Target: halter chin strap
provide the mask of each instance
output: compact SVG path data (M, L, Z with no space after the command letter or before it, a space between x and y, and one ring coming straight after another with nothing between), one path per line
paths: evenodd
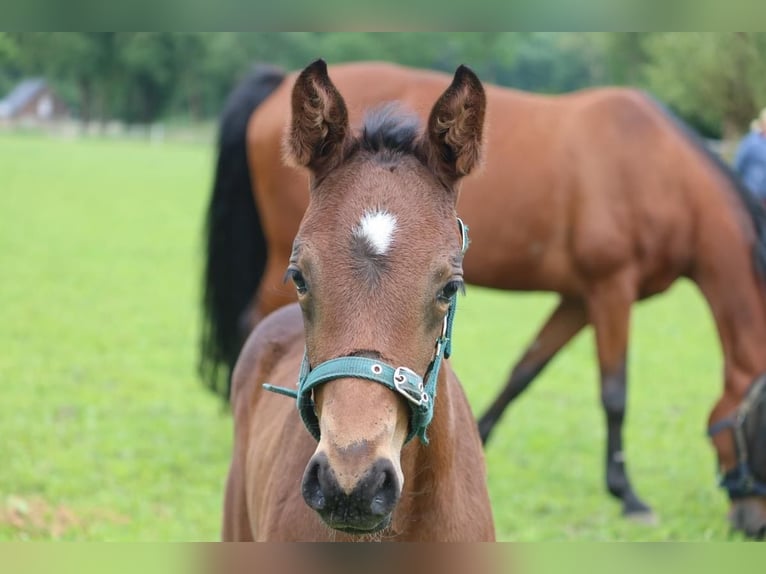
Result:
M728 491L729 497L733 500L753 496L766 496L766 484L755 477L751 471L748 459L747 444L744 429L746 417L759 400L766 400L766 373L755 382L734 414L718 421L710 426L708 430L708 436L711 437L728 428L732 429L734 434L737 457L737 466L720 478L720 486Z
M312 369L305 351L299 376L297 390L265 384L263 389L296 398L297 407L305 426L316 440L320 440L320 429L313 399L313 389L322 384L336 379L347 378L363 379L381 384L404 397L411 411L410 428L405 444L417 435L423 444L428 444L426 431L433 417L438 378L443 359L451 355L452 330L457 302L457 293L451 297L440 336L436 340L434 356L426 371L425 379L407 367L394 367L383 362L363 357L345 356L325 361ZM467 226L458 218L457 220L462 242L461 250L464 254L469 244Z

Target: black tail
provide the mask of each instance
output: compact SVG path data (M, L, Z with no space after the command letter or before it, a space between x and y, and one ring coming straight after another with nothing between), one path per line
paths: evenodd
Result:
M659 101L647 93L646 96L674 123L677 128L685 137L709 162L715 166L724 179L728 181L744 205L753 223L756 237L753 247L753 259L755 267L760 277L766 281L766 209L745 186L730 166L707 146L702 139L694 130L681 120Z
M243 342L239 321L242 314L254 295L264 270L266 261L266 244L255 202L247 159L246 129L251 114L280 84L285 76L283 71L270 66L256 65L248 76L229 95L220 119L218 139L218 153L214 183L205 223L206 263L203 280L203 321L200 351L199 372L203 380L213 391L227 399L229 395L231 374Z

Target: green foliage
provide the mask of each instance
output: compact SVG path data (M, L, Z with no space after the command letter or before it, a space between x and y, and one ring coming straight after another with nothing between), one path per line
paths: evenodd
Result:
M5 32L0 32L0 69L15 64L19 56L18 49L14 38Z
M499 71L497 81L523 90L552 93L561 93L600 83L604 81L603 64L603 57L592 35L569 33L529 33L520 35L516 40L516 46L513 52L507 57L505 66Z
M458 64L468 63L487 81L515 85L522 88L551 92L570 90L603 80L601 54L587 35L566 34L476 33L303 33L26 33L17 35L22 50L24 72L31 74L44 74L54 81L84 119L116 117L130 121L149 122L165 115L187 115L197 119L218 115L225 96L253 62L268 62L290 69L298 68L319 57L333 63L355 60L386 60L413 66L453 71Z
M117 118L131 122L149 123L170 116L198 119L216 117L228 93L254 62L267 62L294 70L321 56L332 64L354 60L384 60L450 72L460 63L468 64L486 81L535 92L560 93L594 85L621 84L647 88L704 133L733 135L744 130L759 109L766 105L766 33L533 33L523 32L439 33L301 32L279 33L174 33L166 32L122 33L72 33L3 33L0 37L0 88L24 74L47 76L84 120Z
M599 84L623 84L647 87L702 131L732 133L744 129L757 110L766 103L766 35L758 33L683 33L463 32L397 33L261 32L238 33L220 32L95 32L0 34L0 83L24 74L48 76L84 120L117 118L133 122L152 122L169 115L198 119L218 116L225 96L255 62L268 62L292 71L321 56L331 64L353 60L384 60L450 72L460 63L468 64L486 81L536 92L559 93Z
M61 90L62 96L69 100L84 122L88 121L95 115L102 117L107 117L109 103L106 99L106 95L116 80L114 61L116 54L113 33L78 32L74 33L37 33L17 33L16 35L24 71L29 74L46 76L51 82Z
M63 141L0 135L0 246L0 325L0 380L3 386L0 408L0 539L131 540L216 540L219 536L223 487L231 452L231 418L194 376L199 327L199 283L202 251L201 230L213 163L211 148L92 140ZM630 394L626 430L626 453L636 490L659 512L660 525L654 528L628 522L605 492L603 471L604 419L600 406L592 333L583 333L553 361L501 421L487 449L490 491L500 540L732 540L725 518L726 498L715 483L713 451L704 435L706 416L722 389L721 355L709 311L694 287L681 281L669 293L634 308L629 368ZM453 362L477 414L483 410L501 387L512 362L529 343L554 303L554 296L493 291L469 287L457 310Z
M192 66L184 66L184 62L194 62L199 56L196 44L188 34L171 35L167 33L145 32L141 33L119 33L116 39L118 60L126 78L131 78L124 87L128 104L125 108L125 116L128 121L149 123L160 115L172 95L173 88L183 71L189 72ZM190 53L184 54L183 47Z
M644 79L644 70L649 58L646 47L646 43L651 34L644 32L630 32L626 33L609 33L599 34L599 40L605 55L607 70L607 77L611 78L612 82L617 84L640 85Z
M18 46L14 37L9 34L4 32L0 32L0 100L3 94L11 88L18 75L20 60L20 56Z
M665 33L653 35L647 39L646 48L650 59L645 71L648 87L659 96L685 115L698 117L709 124L721 126L726 135L733 135L744 130L760 108L766 104L766 36L759 33L688 33L678 34Z

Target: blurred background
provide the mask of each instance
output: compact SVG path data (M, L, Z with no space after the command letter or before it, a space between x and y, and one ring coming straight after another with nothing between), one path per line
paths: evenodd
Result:
M320 56L330 62L377 59L452 72L458 64L468 62L484 81L542 93L560 93L594 85L625 84L647 89L668 104L699 131L711 138L732 137L742 132L766 100L766 36L757 33L308 33L0 33L0 97L7 97L24 79L42 79L53 93L55 104L47 114L59 118L66 115L97 131L119 131L119 126L165 124L172 126L197 124L215 119L227 93L254 61L269 62L293 70ZM17 112L7 104L0 118L13 118Z
M462 62L473 68L484 81L550 95L596 85L630 85L648 90L671 107L729 159L738 138L766 103L766 34L745 33L0 33L0 540L57 540L190 541L219 539L223 488L231 453L231 420L226 407L203 386L196 372L200 322L203 220L212 182L216 121L228 92L256 61L297 69L320 56L330 63L373 58L452 72ZM704 433L707 414L722 390L721 353L709 310L692 284L679 280L667 293L636 306L631 328L630 395L625 437L634 485L660 516L653 527L624 520L603 486L604 429L591 331L581 334L557 357L501 423L487 449L490 487L499 540L739 540L726 523L727 496L716 485L715 458ZM454 364L476 413L482 412L504 383L508 371L557 301L553 294L500 292L470 287L456 320Z

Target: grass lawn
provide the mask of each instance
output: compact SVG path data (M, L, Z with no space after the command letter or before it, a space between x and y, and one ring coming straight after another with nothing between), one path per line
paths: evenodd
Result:
M218 539L223 485L230 453L231 420L195 376L202 220L211 174L212 150L205 146L93 140L52 140L37 136L0 134L0 540L49 540L197 541ZM721 389L721 359L709 311L692 285L680 282L667 294L635 308L632 333L629 412L626 428L627 458L636 489L659 512L660 524L651 528L625 521L603 487L604 431L591 332L582 333L549 367L529 391L508 412L487 449L491 493L500 540L735 539L725 521L726 499L715 483L713 452L704 436L705 418ZM489 403L502 384L509 369L554 304L552 295L501 293L470 287L457 316L454 363L477 413Z

